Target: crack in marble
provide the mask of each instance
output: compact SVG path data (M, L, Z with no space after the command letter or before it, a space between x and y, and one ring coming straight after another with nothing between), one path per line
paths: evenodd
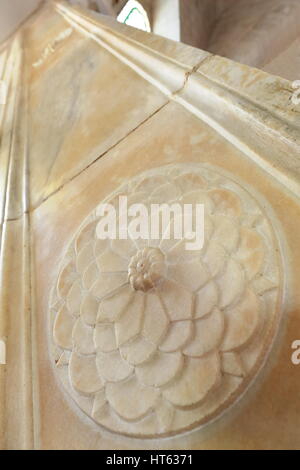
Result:
M137 126L130 131L123 137L101 154L81 170L71 177L69 178L55 190L45 197L38 203L35 205L30 207L29 212L33 212L40 207L49 199L63 189L65 186L73 181L87 170L96 163L108 153L115 148L121 143L128 137L142 126L149 120L158 113L166 106L172 101L168 100L165 103L152 113Z
M29 212L32 212L37 209L49 199L60 191L66 185L71 182L79 176L86 170L108 153L109 151L113 149L134 132L138 129L159 112L166 106L172 102L173 97L181 93L185 88L191 76L198 71L198 70L208 58L210 60L213 54L202 59L189 70L185 74L183 85L177 90L170 94L170 98L165 103L152 113L138 125L130 131L123 137L114 144L85 167L73 176L67 180L55 190L42 200L34 206L30 207Z

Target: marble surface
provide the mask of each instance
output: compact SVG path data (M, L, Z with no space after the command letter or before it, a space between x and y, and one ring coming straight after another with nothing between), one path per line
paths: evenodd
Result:
M255 169L231 146L218 137L198 120L176 105L166 105L164 110L134 132L117 148L108 153L105 157L52 197L33 213L33 223L35 235L35 246L36 272L43 273L43 265L47 265L47 273L39 276L36 284L37 300L37 310L44 313L38 320L39 333L42 339L39 354L44 365L41 386L42 422L51 422L44 431L43 440L46 447L59 446L54 428L54 420L59 419L59 426L68 426L62 411L66 406L69 417L75 410L71 403L63 399L57 386L53 369L49 361L48 351L43 347L49 333L45 328L45 320L48 315L49 295L53 281L58 275L57 266L71 237L83 219L95 206L95 200L99 201L117 187L122 181L148 168L155 168L163 163L184 162L188 154L190 162L206 162L208 155L210 162L233 173L246 184L250 184L255 174L255 188L267 199L272 201L272 208L280 222L281 228L288 240L289 249L296 253L298 249L297 231L299 216L299 205L271 181L266 185L264 172ZM297 369L290 361L290 346L299 325L299 297L295 290L297 284L289 283L289 300L285 308L279 343L269 358L269 366L252 391L244 400L240 410L214 424L214 428L203 433L195 431L184 438L143 443L122 438L113 438L104 432L97 439L97 430L82 417L81 424L73 417L72 433L65 440L63 447L87 445L91 442L103 448L111 448L115 445L119 448L171 448L175 446L181 448L270 448L297 447L298 410L297 399L299 388ZM175 139L171 128L165 126L176 113L180 130ZM85 445L81 438L74 444L75 423L79 434L91 434ZM286 417L287 426L278 428L278 415L281 411ZM63 204L68 207L70 215L66 221L65 214L55 209ZM51 409L55 404L61 410L54 419ZM297 277L298 267L296 262L289 266ZM153 143L153 135L160 151L156 152ZM278 375L283 377L282 386L278 387ZM97 185L100 175L103 185ZM79 431L81 425L85 429L84 433ZM285 209L287 205L290 211L290 216ZM143 151L143 161L139 158Z
M17 124L0 147L1 156L8 155L5 169L1 248L0 339L5 339L8 355L7 366L0 365L0 435L2 448L73 449L290 449L299 448L299 371L291 360L292 346L300 327L299 262L299 110L289 101L293 91L289 82L248 67L123 26L94 14L88 15L59 3L43 8L22 33L22 49L17 41L10 50L15 64L23 63L18 75L12 72L10 95L19 105L10 117ZM212 231L204 250L214 240L206 268L202 266L204 252L186 267L173 261L162 245L128 248L95 244L93 225L96 206L126 188L133 200L140 182L139 191L147 201L194 200L207 203ZM126 290L136 299L128 306L122 295L112 307L104 303L103 288L117 287L102 278L107 271L118 276L125 273ZM186 331L191 333L185 345L177 345L176 335L167 342L172 322L186 322ZM150 338L154 353L143 363L144 348L127 351L141 336ZM136 394L136 410L126 399L126 392ZM139 276L141 259L147 282ZM228 384L238 391L227 398ZM178 300L172 282L178 286L182 294ZM125 307L125 314L119 318L115 310ZM157 356L163 360L162 367L155 368ZM140 323L143 315L157 320ZM99 320L92 317L101 304ZM91 287L90 305L84 301ZM157 323L166 336L158 336ZM15 383L23 385L16 394ZM183 357L189 367L182 368Z

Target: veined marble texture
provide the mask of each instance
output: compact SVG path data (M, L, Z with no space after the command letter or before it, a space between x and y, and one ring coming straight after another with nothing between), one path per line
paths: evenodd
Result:
M97 238L97 226L100 219L96 207L76 233L62 261L49 305L51 321L50 329L52 361L65 388L81 409L96 422L108 429L123 434L142 437L165 436L182 432L209 422L237 401L250 383L254 381L269 352L279 324L282 299L282 279L280 250L264 204L231 178L209 165L193 164L172 164L142 173L121 187L103 202L114 204L117 212L119 195L128 195L128 204L143 203L147 206L153 203L203 203L205 208L205 243L200 251L185 251L185 240L167 239L162 232L160 240L132 240L129 232L127 240L101 240Z

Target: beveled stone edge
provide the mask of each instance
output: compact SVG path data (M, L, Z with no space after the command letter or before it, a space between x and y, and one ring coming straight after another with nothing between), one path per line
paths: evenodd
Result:
M259 72L255 69L220 57L209 55L194 67L187 66L123 34L119 31L117 22L115 28L107 26L101 19L78 7L72 7L64 2L55 0L54 4L56 11L64 17L74 28L99 44L168 96L169 99L179 103L218 132L222 136L246 155L294 195L300 197L300 180L298 155L300 155L300 128L296 124L298 112L295 112L295 119L290 121L290 117L283 117L288 114L283 108L279 114L268 105L256 101L256 96L247 96L244 92L233 90L229 78L228 83L221 85L214 80L207 72L202 73L202 62L208 63L209 57L227 63L228 70L242 67L245 72L249 74ZM293 91L290 82L284 79L259 71L263 77L270 77L283 85L278 93L288 90L292 96ZM270 96L270 91L266 89L266 93ZM290 104L287 100L287 109Z
M28 183L28 95L28 84L23 32L19 31L14 37L10 46L5 74L8 85L7 103L4 107L3 126L3 138L0 145L0 153L3 163L3 196L1 215L0 276L0 337L6 345L7 355L6 365L0 365L0 449L34 449L34 424L35 414L33 408L33 356L31 294L30 217L28 211L29 188Z

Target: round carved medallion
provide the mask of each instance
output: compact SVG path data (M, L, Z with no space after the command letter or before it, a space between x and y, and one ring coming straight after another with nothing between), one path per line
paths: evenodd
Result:
M186 239L179 240L171 230L162 232L158 239L134 239L129 229L127 238L102 240L98 238L99 211L96 207L77 232L63 259L50 303L52 351L55 368L68 392L82 410L96 422L110 430L132 436L149 437L175 434L209 422L237 401L250 382L254 380L267 356L278 326L281 308L282 282L280 251L268 216L258 199L221 171L209 165L180 164L165 166L140 174L103 201L112 205L119 212L119 196L128 196L128 204L143 203L148 209L153 204L204 204L204 243L201 249L186 250Z

